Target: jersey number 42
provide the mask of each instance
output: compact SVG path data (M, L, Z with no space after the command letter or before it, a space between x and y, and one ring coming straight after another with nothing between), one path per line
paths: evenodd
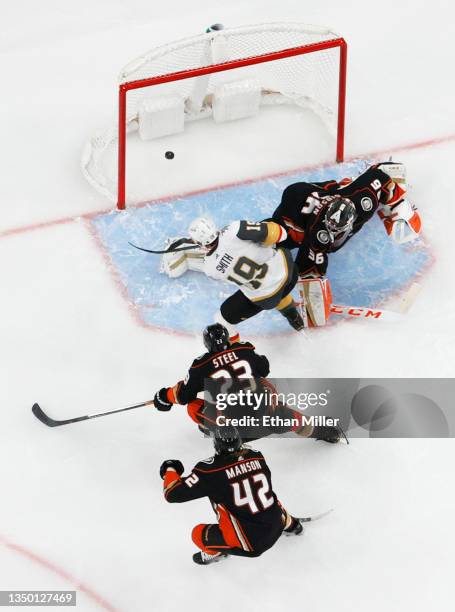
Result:
M237 482L231 483L231 487L233 488L234 502L237 507L248 506L251 512L255 514L268 508L274 504L274 498L270 490L270 484L264 473L260 472Z

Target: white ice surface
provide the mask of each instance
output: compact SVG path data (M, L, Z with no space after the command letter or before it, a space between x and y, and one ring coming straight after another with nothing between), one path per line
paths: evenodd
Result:
M312 514L334 506L334 514L310 527L299 542L287 538L258 560L233 559L212 568L198 568L191 561L193 546L189 538L192 526L213 516L206 500L173 507L163 502L157 469L164 458L179 456L188 467L211 451L196 433L183 408L164 415L145 409L58 430L45 429L29 412L34 400L58 417L111 409L149 399L159 387L177 382L201 347L200 338L177 338L139 327L84 222L70 220L76 216L109 208L109 204L89 188L79 172L80 151L88 135L114 118L116 74L124 63L152 46L195 33L217 20L232 25L290 19L330 25L345 36L349 44L347 156L389 150L407 164L415 203L420 207L435 259L416 304L401 324L377 326L357 321L303 337L257 341L258 349L270 357L273 376L453 376L454 355L454 301L451 178L455 150L453 6L448 0L363 2L327 0L310 4L294 0L238 2L203 1L167 3L103 1L17 1L3 7L0 48L2 163L0 232L18 229L0 238L0 377L0 589L71 589L71 584L42 564L7 546L4 539L37 554L101 595L117 610L132 612L189 610L226 612L240 606L253 610L291 609L361 611L451 609L455 497L452 489L454 441L353 440L350 447L275 441L257 443L269 459L277 493L292 513ZM205 155L203 172L208 184L231 180L232 172L220 146L216 155ZM447 143L402 151L402 146L447 136ZM78 610L104 609L97 600L81 593ZM64 218L70 221L24 232L20 229ZM179 165L178 189L192 182ZM293 168L301 162L296 148L288 163ZM279 146L280 132L271 130L270 143Z

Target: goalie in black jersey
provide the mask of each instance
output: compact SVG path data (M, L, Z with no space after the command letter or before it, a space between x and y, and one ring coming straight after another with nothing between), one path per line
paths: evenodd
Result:
M270 218L284 227L287 232L287 239L280 244L289 249L299 248L295 262L298 267L301 295L306 311L306 325L314 326L324 325L328 317L331 300L330 284L324 277L328 264L328 255L342 248L373 216L377 212L384 223L387 234L396 242L401 244L418 238L421 227L419 214L406 198L405 167L402 163L386 162L370 167L354 180L346 179L339 182L334 180L311 183L303 182L290 185L283 191L281 203Z
M160 475L164 481L164 495L167 502L174 503L184 502L205 497L209 498L217 517L217 523L199 524L192 529L192 540L201 551L192 556L195 563L205 565L218 561L230 555L250 557L257 557L273 546L283 532L289 535L300 535L303 531L303 520L292 516L283 508L273 490L270 470L261 452L245 448L235 427L222 427L216 429L214 433L215 455L208 459L198 462L189 475L183 477L184 465L178 460L168 460L163 462L160 468Z
M154 395L154 406L161 411L169 411L174 404L186 404L189 416L205 434L213 432L217 425L217 417L221 414L215 402L202 400L197 395L204 391L205 381L230 381L229 393L238 393L240 389L254 388L254 393L261 393L263 397L267 397L267 392L277 392L266 379L270 370L269 362L266 356L257 354L255 348L250 342L230 342L228 329L217 323L207 327L202 334L207 352L194 360L185 378L172 387L163 387ZM275 401L261 403L261 407L254 415L259 418L259 425L241 430L242 439L249 440L261 438L273 434L282 434L292 431L302 437L308 437L336 444L340 439L340 431L337 427L323 426L313 426L303 423L301 413ZM246 414L244 405L240 406L234 404L221 413L227 419L238 418ZM279 417L281 423L286 418L290 425L280 425L276 427L267 423L262 426L262 415Z

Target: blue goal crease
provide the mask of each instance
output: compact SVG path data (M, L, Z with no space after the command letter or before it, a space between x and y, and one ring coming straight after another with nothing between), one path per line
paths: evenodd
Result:
M199 194L180 197L117 213L100 214L91 221L125 287L130 300L146 325L177 330L181 332L197 333L212 321L222 301L236 290L233 286L210 279L200 273L190 271L177 279L171 279L159 272L161 256L143 253L130 246L128 242L152 249L162 249L167 238L187 235L189 223L196 217L204 215L212 217L220 227L239 219L259 220L270 216L280 201L282 192L287 185L300 181L321 181L356 176L366 168L365 159L351 162L215 189ZM388 239L381 221L376 215L343 249L329 256L328 276L331 281L334 303L374 307L395 295L423 272L432 259L429 249L420 239L411 245L398 245ZM267 311L239 325L246 328L251 335L273 334L288 330L288 324L279 313Z

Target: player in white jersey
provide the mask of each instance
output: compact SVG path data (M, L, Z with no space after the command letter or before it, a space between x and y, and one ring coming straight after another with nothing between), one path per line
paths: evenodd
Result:
M201 250L196 256L194 252L186 251L186 255L172 253L163 255L163 270L171 276L180 276L188 267L202 271L212 278L229 282L238 286L239 290L223 302L216 320L228 328L232 339L238 335L234 326L264 310L277 309L298 332L303 328L303 320L296 307L291 292L297 281L297 270L289 251L278 246L287 236L286 230L276 222L252 222L243 220L233 222L219 231L211 219L199 218L191 223L189 230L190 238L188 242L199 245Z

